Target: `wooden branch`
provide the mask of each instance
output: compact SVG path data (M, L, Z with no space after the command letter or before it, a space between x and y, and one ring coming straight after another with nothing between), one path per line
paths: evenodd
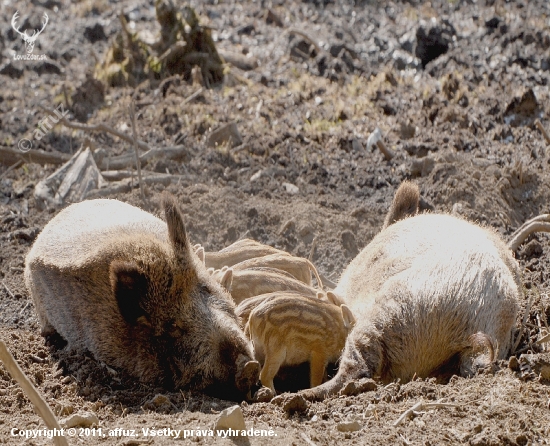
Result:
M154 148L142 154L139 158L142 165L146 164L151 158L160 157L167 159L186 159L189 153L187 147L181 145L179 146L174 146L159 148ZM135 165L135 157L134 153L127 153L127 154L111 157L110 160L104 158L99 166L102 170L108 168L111 170L117 170L126 168Z
M519 333L517 338L513 344L513 346L511 350L511 354L513 355L517 353L517 349L523 335L524 328L526 324L528 316L529 316L531 307L534 300L535 294L531 294L530 298L525 309Z
M28 163L35 163L43 165L47 164L60 165L68 161L71 157L71 155L58 152L44 152L46 151L32 149L26 152L19 151L21 150L4 147L0 147L0 163L6 165L10 166L22 160Z
M184 100L182 101L181 106L185 105L190 102L192 101L203 93L204 89L204 87L200 87L200 88Z
M449 407L454 408L459 406L456 404L437 402L431 403L427 403L420 401L412 407L406 411L395 421L393 425L396 426L400 425L403 421L409 418L416 412L427 410L434 409Z
M126 193L131 191L133 187L131 178L127 178L123 180L110 183L109 186L94 190L85 196L87 199L104 197L115 194L122 193ZM172 183L176 183L182 180L189 180L190 177L182 175L158 174L143 177L143 184L148 185L160 183L166 186Z
M3 280L2 282L1 282L4 287L12 299L15 299L15 295L14 294L10 289L5 283Z
M47 427L51 430L56 429L61 433L61 428L57 420L50 407L38 392L32 383L21 369L7 348L4 342L0 340L0 359L3 363L10 374L19 384L26 395L30 400L39 416L43 419ZM58 446L69 446L66 438L60 435L53 436L54 443Z
M135 161L138 175L138 179L140 188L140 193L142 201L146 200L145 199L143 183L141 172L141 164L138 151L137 142L136 118L135 115L135 104L133 99L130 106L130 117L132 126L133 144L135 157Z
M170 159L185 158L188 154L188 149L183 145L158 148L152 148L143 141L137 140L137 145L140 149L147 150L139 158L142 164L153 157L160 156ZM131 144L134 144L134 138L116 130L111 127L104 124L89 125L73 122L68 120L64 117L60 117L60 122L67 127L88 132L101 131L109 133ZM102 169L107 168L116 170L128 167L135 164L135 154L131 153L110 158L110 160L104 159L99 167ZM61 164L71 158L69 155L60 162L51 164ZM54 113L45 107L41 106L42 109L49 113ZM30 150L27 154L40 151ZM2 154L0 151L0 162L2 162ZM19 159L17 157L11 164ZM19 154L22 152L13 151Z
M313 38L303 31L293 27L286 29L286 33L292 34L296 34L300 36L314 46L318 53L325 53L323 50Z
M106 171L102 171L101 173L104 179L110 182L116 181L120 181L135 176L135 171L129 170L110 170ZM159 174L156 172L142 170L142 174L144 177Z
M512 234L512 237L508 244L509 249L515 252L519 247L527 238L531 234L537 232L550 232L550 214L542 214L524 223L517 231Z
M64 117L60 117L60 122L64 125L69 128L91 132L96 131L101 131L113 134L115 136L133 145L133 139L132 137L109 126L102 123L93 125L89 125L70 121ZM139 148L149 151L152 148L144 142L138 140L137 143ZM51 114L55 114L46 107L40 106L43 110Z
M20 160L10 166L1 174L0 175L0 179L6 176L8 173L24 164L24 160Z
M539 130L548 144L550 144L550 136L547 132L545 128L540 121L539 119L535 120L535 124L536 126Z
M324 286L332 289L336 288L337 284L320 272L319 271L319 275L322 282L321 288Z

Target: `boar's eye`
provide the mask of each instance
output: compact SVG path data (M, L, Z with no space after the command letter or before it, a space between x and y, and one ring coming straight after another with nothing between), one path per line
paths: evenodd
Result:
M184 332L184 330L180 327L178 325L175 321L172 321L167 324L166 333L170 336L174 338L179 338L183 336Z

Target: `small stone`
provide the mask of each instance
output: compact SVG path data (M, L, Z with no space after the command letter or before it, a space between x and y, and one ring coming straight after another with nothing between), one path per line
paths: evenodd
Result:
M242 144L242 138L235 122L231 122L233 123L226 124L211 132L207 139L207 145L210 147L214 147L219 146L227 142L233 147L238 146Z
M363 418L369 417L373 415L374 415L375 411L376 411L376 407L374 404L370 403L365 410L364 415L363 413Z
M523 249L523 257L526 258L538 257L542 255L543 254L543 250L542 246L538 241L534 239L529 242Z
M291 396L293 397L288 398L283 405L283 409L287 414L291 415L295 413L302 413L308 410L308 403L301 395L295 394Z
M377 387L375 381L369 378L365 378L358 381L351 381L347 382L343 389L340 391L340 395L347 396L352 396L357 395L364 392L376 390Z
M290 183L285 182L281 185L285 188L286 192L292 195L294 195L298 193L299 192L299 188L295 185Z
M349 230L344 230L341 234L342 245L347 252L351 257L355 257L359 252L359 250L353 232Z
M18 79L22 77L24 73L24 70L16 67L15 65L10 62L9 62L0 66L0 75L4 75L9 77L12 78L16 78Z
M20 239L26 241L33 241L36 237L40 231L39 230L38 228L28 228L26 229L20 229L16 230L11 233L12 238L16 239Z
M408 68L414 69L418 69L420 67L421 63L419 59L411 54L405 51L399 49L395 49L392 55L395 65L396 70L404 70Z
M337 428L340 432L353 432L357 431L361 429L361 424L356 420L352 421L346 421L338 423Z
M453 36L457 34L454 28L448 21L444 20L439 22L422 23L416 32L416 41L415 56L421 60L422 67L425 67L431 61L435 59L449 50Z
M99 425L99 419L94 413L90 412L80 412L69 417L61 422L62 427L68 428L75 427L89 427L93 425Z
M352 149L355 151L362 151L364 148L361 142L358 140L354 138L353 140L352 138Z
M382 139L382 135L380 130L377 126L374 131L370 134L367 140L367 150L370 150L376 143Z
M275 396L274 392L270 389L266 387L261 387L256 393L254 396L254 401L257 402L267 402L271 401L274 397Z
M167 403L169 403L169 399L165 395L159 394L158 394L150 401L157 407L159 407Z
M94 24L96 25L91 26L87 26L84 31L84 37L93 44L98 41L103 41L108 40L103 27L100 23Z
M246 427L242 410L239 405L236 405L223 410L220 414L215 424L215 430L227 430L231 429L235 431L239 431L246 430Z
M150 400L146 402L143 406L144 409L155 411L162 411L166 412L172 409L172 404L170 400L167 396L161 394L157 394Z
M284 394L276 397L271 400L271 403L282 407L282 408L289 416L295 413L303 413L307 411L308 407L308 403L302 395L296 394Z
M514 356L513 356L509 358L508 365L509 368L514 371L519 371L519 363L518 359Z
M265 19L267 24L272 24L281 27L285 26L282 20L273 10L269 8L267 11Z
M248 24L237 28L237 34L240 35L250 35L254 32L256 31L255 28L254 24Z
M254 174L250 177L250 182L253 182L257 180L262 176L263 172L263 170L260 170Z

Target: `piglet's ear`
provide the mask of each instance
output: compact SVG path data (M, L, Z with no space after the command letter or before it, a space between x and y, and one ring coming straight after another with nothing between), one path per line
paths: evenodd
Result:
M142 270L134 263L113 260L110 265L110 281L112 290L118 304L120 312L125 321L132 325L146 320L146 313L142 306L145 300L147 292L148 281Z
M175 198L172 195L166 194L163 197L163 207L169 235L170 241L173 247L175 255L179 263L184 267L190 264L191 260L191 254L186 231L182 216L178 208Z
M340 306L341 308L345 328L349 330L355 325L356 321L356 319L351 311L347 305L343 304Z

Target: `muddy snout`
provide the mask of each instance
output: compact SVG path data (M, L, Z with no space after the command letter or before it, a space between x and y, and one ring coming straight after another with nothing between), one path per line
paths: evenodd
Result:
M260 365L258 361L252 360L248 357L241 354L237 359L236 365L237 367L237 372L235 378L235 384L238 391L246 395L248 400L251 396L251 390L257 383L259 379Z

